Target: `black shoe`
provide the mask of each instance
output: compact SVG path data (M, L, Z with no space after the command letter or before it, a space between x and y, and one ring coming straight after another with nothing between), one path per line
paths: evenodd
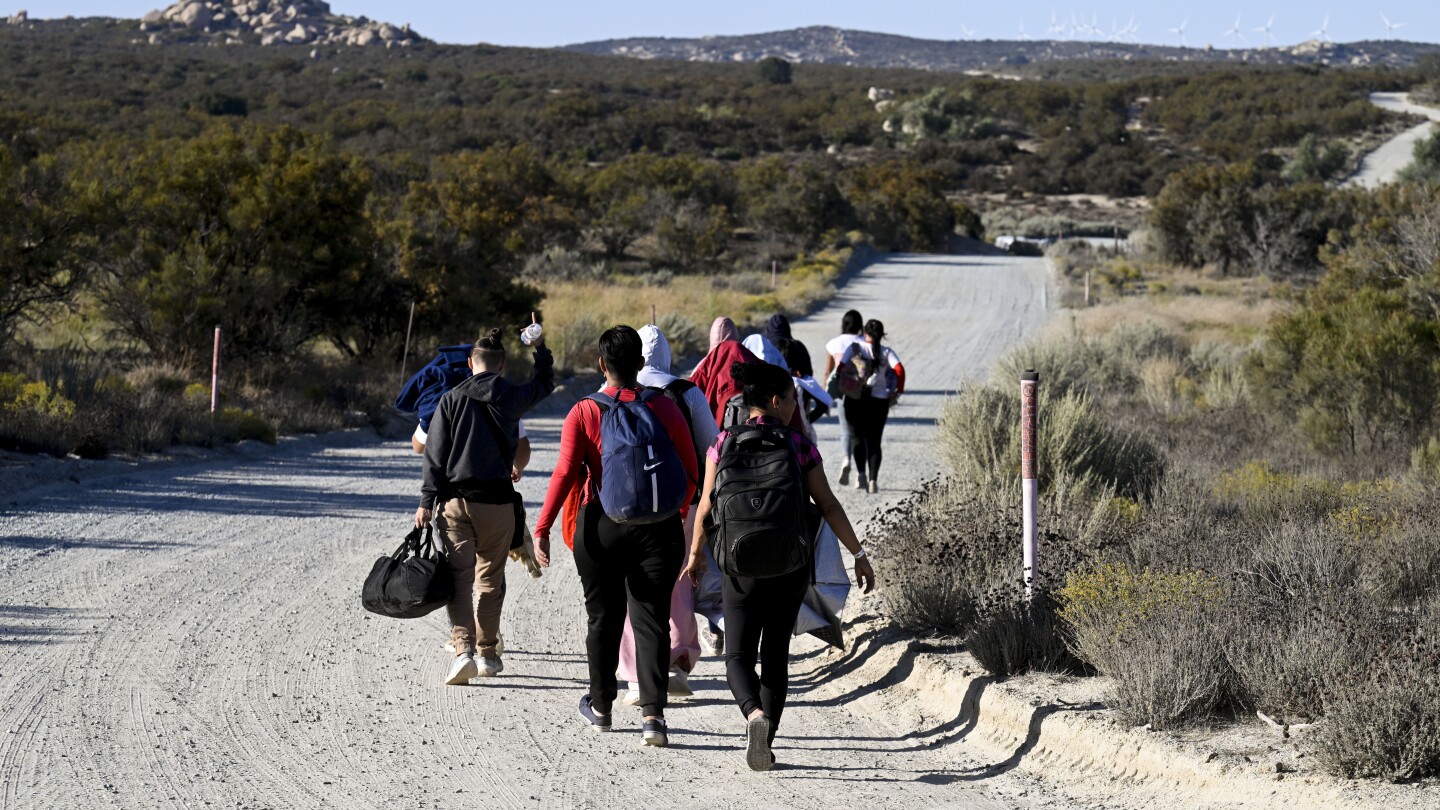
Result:
M642 741L646 746L664 747L668 746L667 724L663 718L643 720L642 729Z
M594 710L592 698L588 693L580 698L578 709L580 715L596 732L607 732L611 730L611 716L607 714L600 714Z
M766 771L771 769L775 762L774 756L770 749L770 737L771 723L767 717L761 715L747 721L746 735L747 739L746 760L748 766L755 771Z

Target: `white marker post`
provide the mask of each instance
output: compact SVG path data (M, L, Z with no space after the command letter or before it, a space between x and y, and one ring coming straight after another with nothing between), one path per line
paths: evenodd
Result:
M218 382L220 366L221 336L221 326L215 326L212 365L212 390L210 411L213 414L217 412L218 404Z
M1037 501L1038 492L1037 477L1037 422L1039 374L1032 370L1026 370L1021 376L1022 422L1021 426L1022 452L1023 544L1023 574L1026 600L1031 599L1038 576Z

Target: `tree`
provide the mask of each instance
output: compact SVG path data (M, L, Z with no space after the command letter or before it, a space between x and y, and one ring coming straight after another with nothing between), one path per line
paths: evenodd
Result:
M778 57L765 57L757 63L758 74L762 80L771 84L782 85L790 84L792 77L792 65L787 61Z
M954 211L943 193L943 177L934 171L908 162L896 162L855 168L846 178L845 194L855 211L861 227L873 236L877 245L885 249L901 251L938 251L943 249L954 225Z
M68 303L86 277L85 251L89 243L88 234L94 214L70 184L64 163L54 156L41 156L25 162L8 147L0 144L0 342L9 342L23 317L37 317L44 306Z
M818 246L827 232L852 228L854 224L854 211L837 184L839 169L832 161L821 159L789 161L774 155L742 166L736 172L739 195L751 226L795 241L802 249L811 250Z
M116 190L107 198L112 218L98 263L102 271L96 291L105 312L120 332L147 347L157 359L193 366L208 353L211 331L218 324L225 330L228 357L257 369L292 356L339 319L354 318L378 302L356 298L354 283L371 276L375 233L366 215L369 175L355 160L339 156L322 140L291 128L269 130L249 126L213 129L189 141L154 141L136 155L101 152L94 170Z
M1246 164L1233 164L1225 167L1196 166L1174 173L1166 184L1152 207L1151 222L1162 258L1178 264L1198 267L1208 262L1217 264L1222 273L1228 275L1248 253L1255 219L1253 190L1256 180L1253 168Z

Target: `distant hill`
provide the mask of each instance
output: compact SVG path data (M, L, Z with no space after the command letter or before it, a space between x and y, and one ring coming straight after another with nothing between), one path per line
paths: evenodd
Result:
M1211 62L1266 65L1323 64L1338 66L1412 66L1427 54L1440 54L1440 45L1397 41L1369 41L1341 44L1312 41L1293 46L1220 49L1211 47L1187 48L1139 44L1050 40L1020 41L989 40L945 41L819 26L751 35L692 38L627 38L569 45L564 49L583 53L624 56L634 58L710 62L753 62L772 55L796 63L819 63L884 68L912 68L934 71L957 72L1041 63L1087 60L1141 60Z

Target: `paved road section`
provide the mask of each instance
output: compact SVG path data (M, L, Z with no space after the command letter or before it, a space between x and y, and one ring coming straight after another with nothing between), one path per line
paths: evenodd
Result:
M281 450L263 458L148 470L30 490L18 508L0 513L0 808L336 808L887 807L1003 808L1056 805L1019 771L985 778L942 742L954 735L954 722L900 729L846 708L851 697L880 687L834 679L868 656L863 638L844 654L827 652L808 639L797 642L792 703L777 749L784 767L764 775L746 770L741 753L741 725L718 659L706 658L692 678L698 695L671 708L672 748L641 748L637 710L621 710L615 734L597 735L580 725L574 706L585 685L580 587L568 552L538 581L513 568L503 630L508 646L505 675L470 687L444 687L443 612L415 621L385 620L361 611L356 592L375 557L397 544L418 494L418 461L403 444L354 435L325 446ZM798 328L817 356L847 307L884 320L911 374L910 391L893 418L882 494L844 496L858 523L939 469L930 445L935 411L957 380L982 375L997 354L1042 326L1049 312L1045 267L1034 259L896 256L873 265L852 281L832 306ZM553 466L560 420L530 422L537 471ZM523 481L532 516L545 482L538 474ZM873 611L873 603L855 600L852 612Z
M1435 131L1435 124L1440 121L1440 109L1413 104L1406 93L1372 93L1370 98L1373 103L1387 110L1425 116L1431 120L1405 131L1365 156L1357 173L1351 178L1350 182L1368 188L1375 188L1395 180L1400 172L1412 163L1415 144Z

